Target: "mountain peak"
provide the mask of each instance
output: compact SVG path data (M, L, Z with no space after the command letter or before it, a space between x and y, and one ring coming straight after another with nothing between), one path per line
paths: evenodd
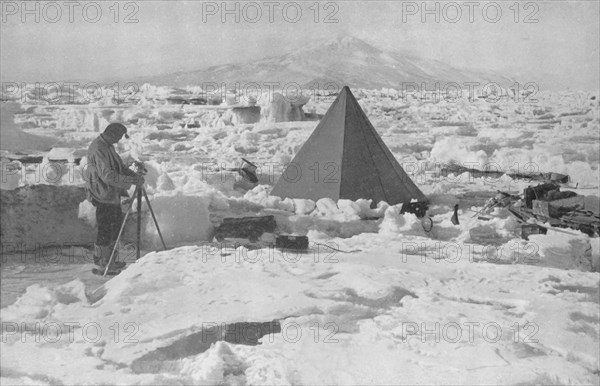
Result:
M295 82L303 86L314 87L315 84L323 85L329 83L364 88L374 88L389 87L400 88L407 82L418 84L440 82L477 82L502 81L506 79L486 71L472 71L455 68L447 63L425 59L397 52L379 49L354 36L344 34L306 43L302 48L279 56L275 56L241 64L220 65L201 70L155 77L145 80L150 83L182 86L210 81L220 83L269 82L277 82L281 84Z
M334 37L315 41L315 43L307 47L304 51L313 51L317 50L320 51L324 50L331 51L339 51L346 50L355 52L355 51L367 53L374 55L380 52L380 50L362 40L351 35L341 34Z
M341 34L340 34L328 40L328 44L334 44L342 46L362 45L371 46L362 40L351 35Z

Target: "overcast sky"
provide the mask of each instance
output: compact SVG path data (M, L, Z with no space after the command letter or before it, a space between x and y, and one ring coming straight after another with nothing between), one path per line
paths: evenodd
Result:
M38 3L39 16L24 13L20 2L2 1L2 15L0 53L2 81L40 81L82 79L97 81L197 69L211 65L245 61L281 54L303 46L310 40L345 34L353 35L383 49L407 52L448 62L456 66L494 70L524 81L544 81L543 88L575 88L598 89L599 77L600 14L599 1L566 1L522 2L515 8L515 1L475 2L471 7L460 1L455 3L462 14L457 15L457 7L437 1L439 22L435 20L436 1L426 3L433 13L423 15L422 2L390 1L348 1L320 2L318 15L313 1L279 2L237 2L239 22L235 22L236 2L227 3L233 14L223 15L222 2L146 1L120 2L118 16L112 6L115 2L78 2L72 13L73 22L69 21L70 8L62 2L28 2L31 10ZM301 4L302 15L296 14L296 4ZM82 9L87 3L85 18Z

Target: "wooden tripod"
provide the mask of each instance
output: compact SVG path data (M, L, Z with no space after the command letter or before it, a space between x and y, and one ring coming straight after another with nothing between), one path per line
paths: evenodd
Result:
M142 185L138 185L134 193L134 197L131 201L124 218L116 241L108 263L105 268L103 276L105 277L112 262L120 239L122 235L128 216L133 206L134 201L137 200L137 211L138 215L137 220L137 241L136 260L140 259L141 247L141 220L142 198L142 193L146 201L162 243L164 250L168 250L165 243L156 218L146 192Z

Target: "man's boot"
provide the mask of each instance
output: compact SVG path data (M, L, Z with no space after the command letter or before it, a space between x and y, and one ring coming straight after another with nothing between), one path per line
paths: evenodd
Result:
M112 251L112 247L109 245L99 245L97 246L98 254L98 265L102 267L106 267L110 259L110 258Z
M119 249L120 245L117 245L117 247L115 250L114 256L113 258L113 262L112 262L115 268L120 269L124 268L126 265L126 263L124 262L118 261L119 255ZM114 242L110 244L110 246L111 254L116 242ZM109 257L110 259L110 255L109 253Z
M100 267L105 268L109 263L110 258L114 247L114 243L110 245L104 246L96 245L95 250L94 263ZM109 271L119 270L127 264L123 262L117 262L116 260L118 257L118 251L115 251L111 265L110 263Z
M102 265L102 259L103 249L104 247L97 244L94 244L94 248L93 261L95 265L100 266Z

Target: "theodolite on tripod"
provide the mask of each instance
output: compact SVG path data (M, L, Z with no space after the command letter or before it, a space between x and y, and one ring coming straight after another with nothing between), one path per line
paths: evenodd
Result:
M141 221L142 199L142 195L144 196L160 238L165 251L167 248L155 215L146 192L142 184L136 186L133 196L130 201L121 226L120 230L108 263L105 268L103 276L106 276L114 258L118 244L124 230L127 219L133 206L134 201L137 201L137 233L136 248L136 260L140 259L141 247ZM139 161L134 161L135 171L138 175L143 176L147 174L147 170L143 162Z

